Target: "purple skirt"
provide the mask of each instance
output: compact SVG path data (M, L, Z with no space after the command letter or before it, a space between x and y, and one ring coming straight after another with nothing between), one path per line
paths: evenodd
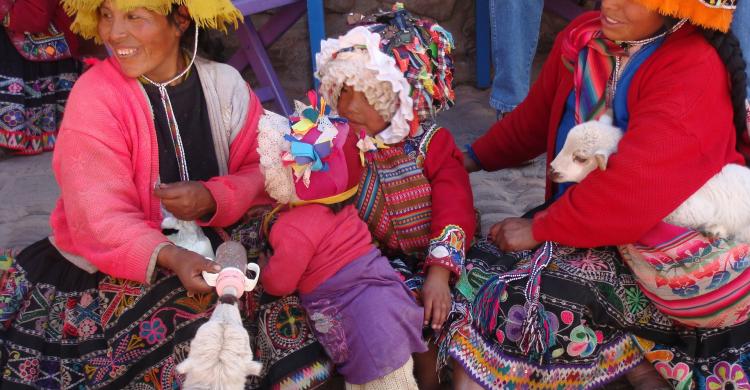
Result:
M348 383L363 384L381 377L403 366L414 352L425 352L428 348L422 338L423 308L419 306L395 271L377 249L373 250L351 262L309 294L300 294L300 299L309 316L314 332L336 366L339 373L344 376Z

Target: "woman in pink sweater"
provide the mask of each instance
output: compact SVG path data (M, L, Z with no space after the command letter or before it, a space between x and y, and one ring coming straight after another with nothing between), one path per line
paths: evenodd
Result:
M161 224L165 214L211 228L232 227L251 206L266 201L255 148L257 124L263 108L235 69L196 56L200 29L236 24L241 16L228 0L222 0L212 9L194 9L176 0L165 8L128 7L129 2L105 0L77 1L64 1L66 8L77 11L72 28L85 38L93 38L108 45L113 57L93 65L73 87L67 106L52 164L62 194L51 217L52 236L25 248L2 274L0 289L0 363L4 368L0 385L42 388L124 388L128 387L173 388L180 385L173 367L186 355L189 342L210 311L214 299L200 273L217 267L201 255L172 244ZM214 229L203 228L203 235L216 246L221 240Z

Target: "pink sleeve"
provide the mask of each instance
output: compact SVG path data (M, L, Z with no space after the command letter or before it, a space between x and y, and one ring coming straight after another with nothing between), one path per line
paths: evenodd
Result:
M156 248L167 240L160 230L150 225L142 209L138 191L133 181L134 172L129 149L129 141L121 132L110 108L99 99L83 88L74 89L67 104L65 117L56 146L53 159L53 167L60 190L70 234L78 253L92 263L102 272L111 276L147 283L148 273L154 266Z
M267 264L261 271L261 283L265 291L274 296L283 296L291 294L296 291L306 269L315 252L315 248L313 244L303 233L284 218L293 216L282 215L273 227L269 239L274 252Z
M257 97L250 91L250 99L247 117L244 127L230 145L228 175L215 177L204 183L216 201L216 211L209 221L201 224L207 226L225 227L238 221L247 210L253 206L272 203L264 190L264 179L259 168L259 156L257 152L257 125L263 109Z

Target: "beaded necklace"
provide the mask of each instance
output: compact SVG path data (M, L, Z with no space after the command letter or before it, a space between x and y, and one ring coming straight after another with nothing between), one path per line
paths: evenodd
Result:
M165 111L173 145L177 159L179 172L181 181L190 181L185 154L180 132L168 92L166 87L187 74L194 63L197 54L198 36L199 32L196 26L195 31L193 53L189 63L184 70L171 79L162 83L158 83L150 79L146 75L139 76L144 80L158 88L162 104Z
M618 44L626 48L636 47L639 48L658 40L680 29L687 21L687 19L681 19L673 26L670 29L652 37L640 40L626 41L617 41ZM617 86L617 83L620 78L622 70L622 56L615 56L615 68L609 81L607 100L608 107L611 107L611 102L613 101ZM628 55L632 55L632 53L628 53Z

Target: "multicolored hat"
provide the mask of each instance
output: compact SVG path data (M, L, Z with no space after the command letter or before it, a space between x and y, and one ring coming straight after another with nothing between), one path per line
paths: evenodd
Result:
M731 24L733 13L739 0L635 0L639 3L652 10L664 15L675 17L681 19L687 19L693 24L707 28L724 32L728 31Z
M243 19L241 12L236 8L230 0L112 0L113 4L122 11L128 11L138 8L144 8L163 15L169 14L175 5L184 5L187 9L190 16L198 28L209 28L227 31L227 25L233 25L235 29ZM98 18L97 11L105 0L60 0L68 15L75 16L71 27L72 31L87 39L94 39L98 42L102 41L97 33Z
M296 205L310 203L334 204L344 201L356 193L362 169L354 135L350 135L348 123L345 119L331 115L331 108L312 91L308 93L310 105L295 101L296 111L289 119L267 111L261 118L258 127L258 148L261 170L264 175L266 192L279 203Z
M450 108L454 103L455 96L452 84L454 67L451 56L454 46L452 35L436 23L412 16L400 3L396 3L392 11L375 14L370 16L350 15L349 23L359 25L337 39L331 38L321 42L321 51L316 55L317 71L316 75L321 81L320 93L335 107L343 84L351 85L355 90L364 92L369 102L392 125L376 136L386 144L398 143L418 129L419 121L433 117L437 112Z

